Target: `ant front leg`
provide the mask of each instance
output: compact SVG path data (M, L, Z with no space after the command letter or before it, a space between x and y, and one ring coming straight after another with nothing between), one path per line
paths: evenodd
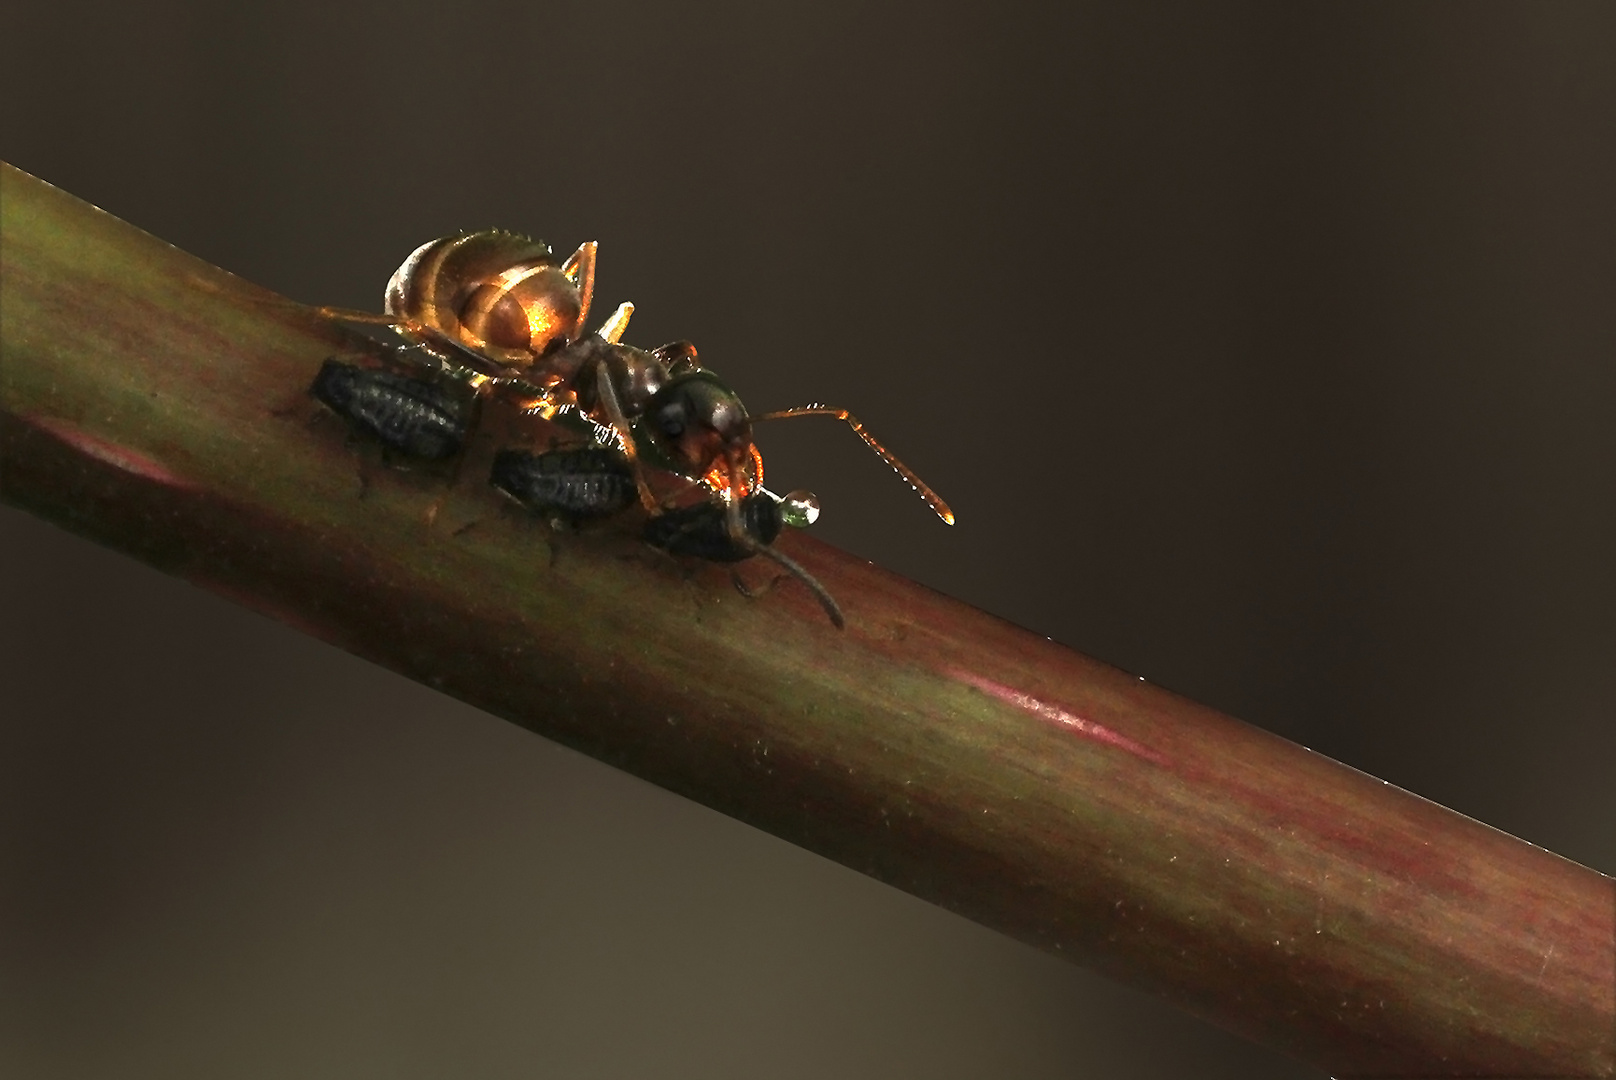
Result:
M384 325L396 328L407 324L409 320L390 314L363 311L332 306L317 306L309 309L322 317L335 321L375 325Z
M639 497L646 510L654 515L662 512L661 505L652 492L644 476L644 468L638 457L633 436L632 428L622 407L611 379L607 364L598 361L594 364L598 398L607 415L632 470Z

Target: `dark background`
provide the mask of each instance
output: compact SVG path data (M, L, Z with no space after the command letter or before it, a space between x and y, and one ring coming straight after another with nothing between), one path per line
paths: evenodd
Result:
M0 156L234 273L306 301L375 309L390 271L416 243L454 230L503 225L564 245L600 240L599 311L632 298L636 344L689 336L757 411L819 399L848 405L955 505L961 523L945 529L848 432L818 420L761 431L775 487L813 486L828 507L819 535L919 580L1607 873L1616 869L1616 73L1616 7L1607 3L762 5L310 3L238 6L177 0L137 6L34 4L6 12L0 83ZM1 511L0 1071L16 1076L1317 1077L1316 1073L11 511Z

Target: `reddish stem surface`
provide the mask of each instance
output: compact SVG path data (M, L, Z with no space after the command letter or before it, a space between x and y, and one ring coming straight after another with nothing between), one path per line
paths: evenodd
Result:
M444 499L442 477L379 472L362 500L341 424L318 422L303 392L326 355L363 346L337 328L8 167L3 172L4 293L0 409L4 499L267 612L395 670L978 921L1172 999L1203 1017L1344 1076L1613 1076L1616 1064L1616 892L1610 879L800 536L781 544L843 602L849 627L837 633L800 586L787 582L756 602L737 596L716 567L687 572L633 540L631 522L559 544L533 525L502 513L487 486L463 478ZM481 444L462 471L473 478L492 448Z

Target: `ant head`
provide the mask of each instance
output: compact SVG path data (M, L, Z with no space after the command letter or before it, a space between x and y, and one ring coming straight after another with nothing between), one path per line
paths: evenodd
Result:
M740 398L709 371L696 369L677 374L651 396L644 413L646 429L655 443L686 475L701 477L714 472L745 492L755 467L750 421Z

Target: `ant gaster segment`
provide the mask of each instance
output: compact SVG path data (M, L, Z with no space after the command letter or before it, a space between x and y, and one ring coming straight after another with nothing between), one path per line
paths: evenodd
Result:
M674 554L719 562L735 563L760 554L778 563L810 590L838 630L846 625L838 604L825 588L800 565L772 546L784 526L804 527L818 518L819 504L813 493L797 491L780 498L761 488L724 504L705 502L671 510L647 520L643 534L645 542ZM745 591L737 577L736 586Z
M544 242L497 230L448 236L424 244L409 255L390 279L385 292L385 311L401 335L443 359L469 361L472 369L495 376L531 367L537 360L581 337L593 293L596 243L583 243L563 265L555 265L551 248Z
M586 242L558 267L547 244L501 230L445 236L421 246L396 271L387 287L385 316L323 307L322 313L344 320L385 324L470 382L480 394L494 388L516 395L526 409L548 416L570 406L613 434L631 466L640 500L653 515L663 511L645 479L639 456L641 438L655 463L718 493L728 503L744 498L761 479L761 458L752 439L752 422L738 396L712 373L699 367L694 346L680 341L649 352L619 343L634 307L623 303L592 336L582 334L592 301L597 244ZM905 479L946 523L955 521L950 508L845 410L818 404L765 414L757 420L828 414L842 420ZM744 520L731 511L727 527L738 544L748 536Z
M384 370L365 368L328 358L310 387L310 394L355 429L380 443L385 451L428 461L442 461L457 455L464 445L473 401L462 391L458 393L431 379L415 379Z

